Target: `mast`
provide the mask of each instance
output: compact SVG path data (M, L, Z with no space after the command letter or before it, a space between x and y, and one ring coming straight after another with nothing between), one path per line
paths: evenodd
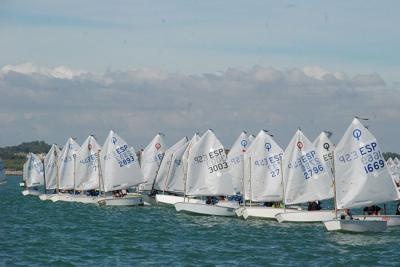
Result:
M254 192L252 192L251 173L251 157L249 157L249 164L250 162L249 167L249 183L250 187L249 185L250 193L250 208L252 205L252 193Z
M99 195L100 197L102 189L101 191L102 185L104 190L104 181L102 175L101 167L100 162L100 150L101 152L100 148L97 153L98 157L98 169L99 185L99 193L98 197ZM104 197L105 195L105 190L104 192Z
M283 163L283 152L282 155L280 157L280 167L281 171L282 185L283 199L282 197L283 201L284 209L284 213L286 213L286 209L285 194L285 185L284 180Z
M75 196L76 190L76 154L73 154L74 164L73 169L74 185L73 193Z
M246 204L245 191L245 173L244 164L245 160L244 153L240 156L242 157L243 168L242 183L243 193L242 191L243 201L243 205L245 208Z
M45 167L44 158L41 159L41 160L43 167L43 173L44 189L44 193L47 194L46 183Z
M334 198L334 203L335 215L336 219L338 219L338 215L337 202L337 197L336 186L336 182L335 165L335 150L333 150L332 153L333 157L332 164L333 173L332 171L333 177L333 182Z
M59 194L60 190L59 191L60 181L59 172L58 157L57 152L58 151L54 150L55 159L56 167L56 182L57 180L56 187L56 193Z

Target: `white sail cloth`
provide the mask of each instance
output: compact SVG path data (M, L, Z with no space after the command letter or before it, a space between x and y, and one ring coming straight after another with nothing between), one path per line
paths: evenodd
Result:
M204 133L200 139L191 149L189 154L186 190L187 195L209 196L214 195L230 195L234 194L231 176L229 172L229 167L224 148L211 129Z
M98 170L99 154L101 147L93 136L89 136L82 145L80 149L77 154L76 167L76 178L75 182L77 190L86 190L99 189L99 174Z
M51 148L47 154L44 161L45 167L45 169L46 189L52 190L57 188L59 184L59 176L58 172L59 164L58 160L61 152L57 145L53 144Z
M234 190L237 194L243 192L243 187L244 165L244 154L246 150L249 146L249 142L247 132L243 131L236 140L232 146L227 156L228 160L229 167L230 173L232 177L232 182Z
M171 167L172 169L175 162L174 158L176 158L175 154L179 150L185 149L188 141L187 137L184 137L175 144L168 149L167 150L164 155L155 181L154 184L154 189L158 190L162 190L165 191L166 189L166 185L170 177L171 171Z
M38 185L43 185L44 181L44 177L43 164L39 157L33 153L29 153L27 161L25 167L28 169L25 171L27 176L25 181L28 188L31 187L40 186Z
M257 202L270 201L281 201L283 198L283 188L281 168L281 161L283 154L283 150L266 131L261 130L251 144L244 156L246 164L245 163L246 168L244 180L245 188L245 199Z
M165 143L163 134L159 133L152 140L145 148L141 153L140 164L143 175L146 182L142 187L141 185L141 190L150 190L153 188L153 184L156 177L165 152L167 148Z
M80 148L80 146L71 138L69 138L63 148L59 157L59 178L60 180L59 185L59 189L66 190L74 189L75 185L76 158L76 155Z
M323 160L318 155L314 146L304 134L299 130L298 130L285 150L283 160L283 171L285 190L285 202L287 205L327 199L332 198L334 194L333 189L333 182L332 177Z
M117 190L125 189L129 187L137 185L144 182L143 174L142 174L135 151L133 147L129 147L125 140L112 131L111 130L104 144L100 156L100 168L102 184L102 190L106 192Z
M316 149L316 151L320 159L322 159L325 163L326 166L330 171L333 176L334 168L333 164L334 150L334 145L328 137L326 133L325 132L321 132L321 133L314 142L314 145Z
M341 209L346 208L354 208L368 206L398 199L398 193L394 182L389 173L382 153L375 137L361 123L358 119L354 119L337 146L335 150L335 175L337 208Z

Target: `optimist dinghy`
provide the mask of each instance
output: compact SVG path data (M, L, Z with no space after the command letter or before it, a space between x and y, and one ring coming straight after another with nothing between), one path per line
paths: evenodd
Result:
M28 157L23 167L23 174L27 176L24 178L26 185L26 189L21 192L25 196L38 196L41 194L39 190L38 189L39 186L44 184L44 177L43 164L39 157L33 153L29 153L27 157Z
M316 150L315 146L309 140L299 129L294 136L285 151L283 159L283 167L285 191L285 196L284 200L286 205L290 205L318 201L333 198L333 179L331 171L326 165L320 154ZM286 212L277 214L276 219L280 222L320 222L335 218L335 210L302 210L304 211ZM328 139L323 142L327 143ZM333 148L334 145L329 146Z
M335 179L335 204L337 209L347 209L364 207L395 200L399 198L396 186L388 170L382 153L376 139L368 129L363 126L359 120L355 118L345 133L335 150L334 155ZM329 231L360 232L371 232L384 231L387 226L387 221L383 220L383 216L375 216L376 220L371 220L371 217L366 218L360 216L352 219L344 219L337 217L335 219L324 222L325 227Z
M101 184L100 188L104 193L104 199L99 200L99 205L112 206L136 206L144 204L142 196L129 194L122 197L110 196L113 191L127 190L130 187L136 186L145 182L138 161L134 148L129 146L122 138L112 131L111 130L103 146L103 149L100 154L99 165L99 172Z
M215 135L212 130L207 130L202 136L199 141L194 144L189 151L188 160L188 166L187 175L185 181L185 195L201 197L202 196L225 196L234 194L231 176L229 172L229 167L224 149L222 145ZM234 207L227 205L216 205L200 203L192 203L186 201L174 204L176 211L204 215L227 216L236 216L235 211L238 205Z

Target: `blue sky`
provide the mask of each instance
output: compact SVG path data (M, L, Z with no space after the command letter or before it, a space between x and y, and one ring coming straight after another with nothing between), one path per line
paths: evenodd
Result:
M246 68L258 65L285 68L319 65L325 68L353 73L366 72L377 72L389 82L397 81L400 39L400 19L397 12L400 8L399 1L111 1L2 1L0 5L0 31L4 37L0 42L4 52L0 59L0 65L30 62L41 65L51 66L66 65L70 67L94 71L121 70L140 67L151 67L173 72L198 73L221 71L229 67Z
M69 136L78 137L78 142L83 141L88 134L96 133L101 142L110 129L114 129L137 148L144 147L157 132L164 132L170 145L185 135L190 136L196 131L202 132L208 128L213 128L228 148L243 129L255 134L261 129L271 130L284 148L300 125L312 141L322 129L334 131L333 141L337 142L354 116L359 115L371 118L368 123L387 151L400 151L400 66L400 32L399 1L113 1L14 1L2 0L0 5L0 123L3 129L0 133L0 145L9 145L36 139L63 144Z

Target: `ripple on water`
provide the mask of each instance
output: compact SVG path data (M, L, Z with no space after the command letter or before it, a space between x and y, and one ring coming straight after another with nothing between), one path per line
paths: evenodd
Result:
M322 265L333 266L348 264L359 265L398 265L397 255L400 248L399 241L399 229L391 228L384 233L372 234L350 234L328 233L322 224L280 224L274 221L262 220L244 220L235 218L196 216L177 213L173 208L162 207L108 208L87 204L41 201L35 197L22 197L16 178L9 178L9 183L5 186L0 187L0 265L73 266L99 265L103 266L118 265L137 265L158 266L162 265L183 266L207 265L214 266L263 266L267 265L286 266Z

